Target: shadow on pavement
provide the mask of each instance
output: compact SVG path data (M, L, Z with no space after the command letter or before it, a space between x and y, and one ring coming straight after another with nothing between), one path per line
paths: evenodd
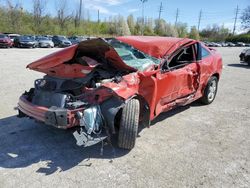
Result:
M113 149L109 144L105 145L103 155L100 155L101 143L99 143L93 146L84 148L76 146L76 142L72 134L73 130L64 130L58 129L39 123L37 123L27 118L20 119L15 116L0 119L0 167L5 168L24 168L36 163L41 162L44 164L36 172L48 175L52 174L57 171L65 171L77 166L83 166L88 167L92 165L90 158L96 158L109 159L111 163L113 158L114 159L125 155L130 151L121 149L115 146L115 154ZM151 122L151 125L155 125L156 123L161 121L176 114L186 110L191 107L198 107L202 105L198 102L193 103L183 107L179 107L167 112L161 114ZM144 128L142 126L139 132Z
M194 102L185 106L180 106L169 111L165 112L162 113L151 122L151 125L155 125L155 124L164 120L175 115L184 111L190 108L191 107L200 107L205 105L202 104L198 101L194 101Z
M247 63L243 63L239 64L240 63L236 64L228 64L228 66L232 67L243 68L250 69L250 67Z
M52 174L57 171L65 171L78 165L87 167L92 165L90 158L98 158L109 159L112 163L112 159L120 157L127 154L130 151L120 149L116 147L114 154L113 148L109 145L105 145L104 148L103 155L100 155L101 143L99 143L93 146L84 148L76 146L76 142L72 134L72 130L61 130L51 127L45 125L41 125L27 118L20 119L15 116L0 119L0 167L5 168L23 168L42 161L43 165L36 172L48 175Z

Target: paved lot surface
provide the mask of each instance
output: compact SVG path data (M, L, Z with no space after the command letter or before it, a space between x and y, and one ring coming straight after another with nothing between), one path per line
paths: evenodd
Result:
M239 54L242 48L217 48L222 55L224 60L223 76L220 81L218 94L214 103L208 106L203 106L196 104L160 115L153 123L152 127L141 132L134 149L128 153L116 148L116 156L112 154L110 146L105 146L103 156L100 155L100 145L88 148L77 147L71 133L35 123L33 120L15 118L16 113L13 109L17 102L19 95L26 89L31 87L35 78L40 78L42 74L27 70L25 66L32 61L58 49L0 49L0 175L0 187L107 187L242 187L250 187L250 67L239 64Z

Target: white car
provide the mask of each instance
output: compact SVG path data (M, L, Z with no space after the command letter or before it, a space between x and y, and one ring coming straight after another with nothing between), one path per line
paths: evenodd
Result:
M46 37L39 37L35 39L38 41L38 47L45 48L53 48L54 46L54 45L53 41Z
M9 34L7 35L11 40L13 43L15 38L21 36L18 34Z

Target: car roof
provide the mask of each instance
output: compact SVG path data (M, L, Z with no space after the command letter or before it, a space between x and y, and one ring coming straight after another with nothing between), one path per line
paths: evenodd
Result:
M186 38L166 37L146 36L123 36L119 37L116 37L116 39L122 42L126 43L143 52L157 58L162 58L165 56L170 54L181 46L185 44L190 42L194 42L196 40Z

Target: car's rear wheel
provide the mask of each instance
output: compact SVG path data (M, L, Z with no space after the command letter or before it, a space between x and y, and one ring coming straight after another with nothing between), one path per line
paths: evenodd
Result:
M125 149L132 149L135 145L136 138L138 133L139 120L140 106L139 101L136 99L131 99L125 106L122 111L121 119L120 123L118 139L118 147Z
M218 82L218 78L216 76L212 76L209 80L204 91L204 92L203 96L200 101L204 104L211 104L214 100L216 96L217 92Z

